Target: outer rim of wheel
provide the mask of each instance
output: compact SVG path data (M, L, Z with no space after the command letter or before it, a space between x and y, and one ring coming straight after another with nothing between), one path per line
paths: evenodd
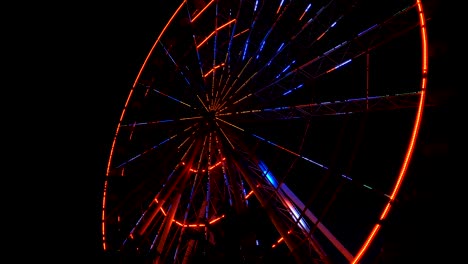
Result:
M411 137L404 160L401 166L399 174L397 178L389 201L382 211L379 221L374 227L361 247L361 248L351 263L357 263L361 260L369 246L375 238L381 227L381 222L386 219L390 211L392 204L395 200L406 175L407 170L411 160L420 127L424 109L426 92L428 65L428 43L426 21L423 10L422 4L420 0L416 0L420 23L422 55L422 74L420 96L418 108Z

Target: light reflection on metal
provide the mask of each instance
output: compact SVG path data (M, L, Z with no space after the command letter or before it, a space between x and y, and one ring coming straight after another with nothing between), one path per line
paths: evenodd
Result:
M318 219L309 209L305 208L305 206L293 192L289 189L285 183L282 183L279 187L277 180L271 172L263 162L259 162L259 166L263 172L264 175L272 185L274 187L278 189L278 194L285 206L289 209L292 216L295 222L299 224L299 226L305 234L310 235L310 228L306 221L305 222L305 217L311 221L322 233L343 256L349 261L353 260L353 255L349 251L328 229L322 222L318 221ZM287 234L291 233L290 229ZM302 214L301 211L305 211ZM274 248L277 245L273 245ZM281 239L277 244L281 241Z

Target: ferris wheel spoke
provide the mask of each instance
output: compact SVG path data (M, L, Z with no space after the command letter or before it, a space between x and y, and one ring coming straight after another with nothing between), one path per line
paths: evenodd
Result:
M264 137L260 136L245 129L228 122L222 119L218 118L216 119L230 126L235 128L240 131L247 134L256 139L273 147L294 157L307 162L308 163L327 171L331 170L331 167L329 165L325 165L314 160L300 153L300 151L294 151L290 149ZM372 186L372 184L368 184L360 181L344 173L335 172L336 177L338 177L363 190L369 190L378 195L387 199L391 196L378 188Z
M221 117L231 117L240 116L244 121L251 120L267 120L272 121L294 119L299 119L303 120L315 117L326 116L333 116L355 114L373 111L387 111L390 109L408 109L406 108L416 109L420 99L421 92L412 92L393 95L372 96L323 102L317 102L305 104L291 105L251 109L245 109L241 111L233 112L224 112L217 115Z
M268 84L236 101L236 103L251 97L266 94L275 100L281 96L294 92L304 86L307 81L319 78L351 63L362 56L368 54L379 47L416 28L419 22L417 19L409 19L412 15L411 11L417 6L413 5L396 12L387 20L372 25L366 29L349 36L349 40L344 40L338 41L336 45L320 54L310 54L310 60L304 61L307 56L300 58L300 62L292 68L289 64ZM311 48L319 43L322 40L325 30L315 41L311 41L309 49L316 50ZM338 27L336 21L329 26L328 30L334 27ZM298 34L294 39L300 36Z
M134 155L134 156L126 158L126 159L114 167L116 169L124 168L124 167L133 162L144 157L145 156L155 151L165 144L166 144L171 141L172 141L183 134L197 127L196 124L185 129L179 133L174 134L166 138L158 143L154 145L149 148L143 150Z

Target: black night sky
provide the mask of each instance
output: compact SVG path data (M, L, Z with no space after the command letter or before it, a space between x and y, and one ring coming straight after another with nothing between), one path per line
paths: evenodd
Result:
M100 236L100 212L102 189L109 149L122 106L143 59L157 34L161 22L158 18L164 10L159 4L110 2L105 6L97 7L92 5L71 7L56 16L52 14L43 26L36 25L38 32L48 31L39 41L42 48L34 47L42 61L52 63L54 69L42 74L50 77L40 89L47 90L53 87L51 95L39 105L46 108L45 113L40 113L40 125L48 128L41 133L48 134L41 138L35 160L42 164L34 167L41 171L47 163L45 172L35 171L34 182L40 182L44 187L39 191L33 187L35 195L20 206L29 212L24 218L28 220L27 235L18 241L22 254L31 254L47 262L68 263L110 263L102 254ZM413 159L397 205L382 229L383 248L380 257L373 263L454 263L457 249L455 245L464 239L458 229L460 202L462 194L458 192L461 184L460 179L465 177L452 158L455 144L461 144L457 141L458 127L464 120L458 119L461 100L457 95L458 86L455 62L460 51L454 45L458 33L454 24L459 19L451 14L452 4L438 0L427 0L426 11L431 14L428 26L430 52L428 94L427 100L437 105L426 109ZM31 210L31 203L38 209ZM35 201L38 196L45 197Z

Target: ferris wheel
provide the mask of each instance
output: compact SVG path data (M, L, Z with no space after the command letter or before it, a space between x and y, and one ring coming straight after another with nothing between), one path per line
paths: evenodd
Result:
M183 0L167 2L168 19L150 47L125 101L112 141L103 190L102 217L102 244L104 251L122 258L146 263L268 263L273 259L289 263L368 263L377 237L398 196L410 163L424 108L428 66L426 21L421 0L385 1L340 1Z

